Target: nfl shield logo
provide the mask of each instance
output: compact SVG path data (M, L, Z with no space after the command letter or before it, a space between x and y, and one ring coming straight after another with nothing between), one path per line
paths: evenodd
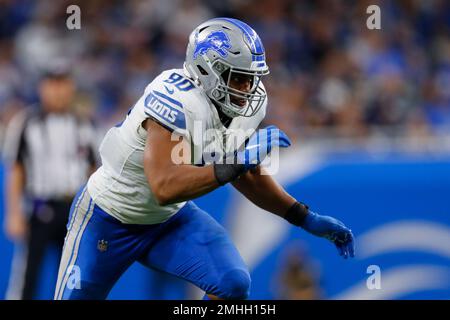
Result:
M106 241L102 239L103 240L99 240L98 243L97 247L100 252L105 252L108 248L108 241Z

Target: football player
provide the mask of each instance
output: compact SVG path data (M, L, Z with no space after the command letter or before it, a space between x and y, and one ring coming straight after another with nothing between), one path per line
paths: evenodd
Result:
M254 30L242 21L229 18L215 18L198 26L190 35L183 69L165 70L147 86L144 93L129 112L124 121L108 131L100 147L102 166L93 174L73 201L54 299L105 299L116 281L132 263L137 261L146 266L183 278L201 288L210 298L231 299L245 299L249 296L250 278L248 269L224 228L207 213L196 206L192 200L221 186L230 183L256 205L315 235L331 240L344 258L354 255L353 234L343 223L331 217L319 215L287 193L260 165L264 159L273 149L289 147L290 142L285 133L273 126L256 130L266 113L267 95L261 79L269 73L262 42ZM181 151L182 163L177 157ZM251 136L241 132L254 132Z

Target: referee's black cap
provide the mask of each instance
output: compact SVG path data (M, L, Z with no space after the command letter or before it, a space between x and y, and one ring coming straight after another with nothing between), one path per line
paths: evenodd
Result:
M56 79L69 78L72 76L72 72L71 67L69 62L62 60L56 60L56 61L49 63L49 64L44 70L42 74L42 79Z

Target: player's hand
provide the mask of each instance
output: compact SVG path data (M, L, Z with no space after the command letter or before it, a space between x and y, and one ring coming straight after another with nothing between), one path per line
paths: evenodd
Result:
M263 129L258 130L250 137L245 146L244 150L238 151L236 156L239 164L244 164L246 171L254 168L260 164L268 154L272 151L273 147L280 147L285 148L290 146L291 142L287 135L281 130L275 126L271 125Z
M328 239L335 244L340 255L346 259L348 257L354 257L354 238L352 232L341 221L329 216L323 216L313 212L310 210L302 225L303 229L314 235Z

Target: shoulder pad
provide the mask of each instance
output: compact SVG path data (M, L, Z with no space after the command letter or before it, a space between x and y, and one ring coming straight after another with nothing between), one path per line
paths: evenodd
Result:
M183 94L195 88L192 82L184 77L183 74L176 69L172 69L161 73L146 89L146 94L144 102L145 111L146 115L152 118L171 131L177 130L182 134L186 129L186 122L184 105L188 99L188 95Z

